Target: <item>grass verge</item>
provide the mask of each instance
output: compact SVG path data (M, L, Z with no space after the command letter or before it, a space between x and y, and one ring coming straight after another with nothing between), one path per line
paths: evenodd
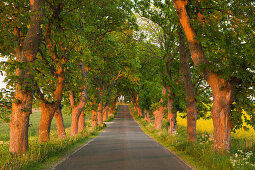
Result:
M49 142L41 144L39 143L38 136L33 136L29 138L29 150L27 153L20 155L14 155L9 152L9 142L7 141L3 142L0 146L0 169L30 169L28 170L35 169L50 169L54 167L58 162L66 157L70 154L74 152L78 148L84 146L89 141L98 135L101 130L107 126L105 125L101 127L99 126L96 128L92 128L89 121L87 122L87 126L83 132L74 137L70 136L70 127L66 129L67 138L61 140L57 138L57 131L55 130L51 131L51 139ZM113 116L112 115L107 121L113 121Z
M173 152L188 164L195 169L213 169L217 170L224 169L254 169L254 150L247 150L241 146L243 141L239 139L233 138L231 148L232 146L230 153L224 154L220 154L214 151L212 147L212 137L208 133L198 132L197 137L198 135L198 142L194 143L187 143L187 134L186 127L178 125L177 132L174 136L167 133L167 122L165 119L163 122L162 130L155 130L153 123L147 123L143 118L139 118L135 113L133 107L129 107L132 113L137 122L146 134L147 134L155 140Z

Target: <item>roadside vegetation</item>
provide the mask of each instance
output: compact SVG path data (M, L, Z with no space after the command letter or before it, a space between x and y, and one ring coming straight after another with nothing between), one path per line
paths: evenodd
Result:
M52 168L60 161L76 150L80 147L85 145L89 141L98 135L101 130L106 127L106 125L94 127L92 127L91 122L91 117L87 116L85 122L86 126L85 130L80 133L76 136L71 136L71 116L67 114L64 115L66 131L67 138L63 139L58 139L57 129L55 120L52 121L51 132L51 141L46 143L39 143L38 132L40 112L34 112L30 118L31 126L29 130L29 139L30 141L29 146L30 150L24 154L20 155L14 155L9 152L9 128L8 124L2 123L0 128L1 132L0 141L0 169L47 169ZM106 122L114 120L114 115L110 115Z
M221 163L222 167L253 166L254 149L252 132L255 127L255 44L254 23L255 6L253 0L199 0L195 1L187 0L72 0L21 0L17 1L9 0L1 0L0 5L0 74L5 76L5 87L0 90L0 125L2 134L0 143L3 147L3 157L14 155L14 166L20 167L15 162L16 158L25 159L35 158L42 159L50 152L57 138L63 142L62 146L79 136L85 139L91 132L85 117L90 117L91 128L102 127L105 120L114 113L118 102L127 101L132 102L136 113L148 122L154 121L154 128L167 137L165 143L171 143L169 136L180 135L176 147L202 160L198 162L208 162L211 168L219 167ZM40 117L33 118L32 112L40 107ZM199 120L206 119L207 126L199 124ZM206 158L207 155L215 159L216 163ZM11 168L12 161L3 164ZM215 157L219 157L224 163L217 162ZM184 134L183 127L187 127L186 136ZM5 130L7 124L3 123L8 123L10 131ZM37 146L41 146L42 150L36 150ZM197 153L191 148L198 148ZM207 141L202 146L201 141ZM241 130L242 133L233 133Z
M197 169L216 169L214 170L223 169L245 169L250 170L255 168L255 157L254 153L255 149L254 137L255 133L254 129L251 128L251 132L247 132L247 130L241 129L236 132L232 132L231 149L229 153L223 154L218 153L213 150L213 132L212 119L201 119L197 120L197 132L198 137L197 142L193 143L189 143L187 140L187 120L178 116L177 121L177 130L175 134L169 134L167 129L168 125L167 121L164 117L161 130L156 130L154 127L153 120L149 123L143 118L139 117L137 113L132 109L132 105L130 105L131 112L138 123L145 133L161 144L175 153L179 157L194 168ZM251 134L248 137L247 133Z

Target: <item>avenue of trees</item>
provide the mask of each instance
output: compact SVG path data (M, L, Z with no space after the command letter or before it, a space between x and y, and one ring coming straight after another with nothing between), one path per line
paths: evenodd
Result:
M201 118L213 118L214 134L213 146L216 151L222 152L230 150L230 131L242 127L243 121L255 127L254 101L255 93L254 89L255 75L255 40L254 23L255 3L251 0L236 0L232 1L206 0L189 1L185 0L121 0L68 0L23 0L19 1L5 0L0 2L0 55L7 60L0 65L1 73L6 73L7 88L2 90L0 94L0 117L2 121L9 122L10 128L10 152L19 154L28 151L28 138L29 118L33 107L40 106L41 116L39 131L39 142L46 142L50 141L50 134L51 120L55 117L58 129L58 135L60 139L66 137L62 110L63 106L68 106L72 115L71 130L71 135L75 136L84 129L85 118L86 114L91 114L92 126L102 126L105 119L115 111L118 97L122 95L134 105L135 111L149 122L153 120L156 129L161 129L163 117L166 116L168 121L168 132L173 135L176 131L176 117L179 112L186 113L187 121L187 141L196 143L196 119Z

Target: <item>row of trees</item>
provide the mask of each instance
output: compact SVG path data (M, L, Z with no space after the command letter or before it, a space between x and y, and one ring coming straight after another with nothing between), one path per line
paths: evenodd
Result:
M149 120L149 112L153 112L155 128L160 129L165 110L167 110L167 116L169 123L169 133L174 133L176 126L176 113L186 111L187 115L187 131L188 141L192 142L196 142L196 121L198 117L208 117L207 112L211 110L211 116L213 120L214 130L214 149L218 151L226 151L230 149L230 131L241 127L243 123L242 115L245 121L254 127L254 66L255 62L254 57L254 52L251 48L254 44L254 23L252 17L254 13L254 3L248 0L244 1L199 1L177 0L169 1L153 0L155 1L145 0L142 1L136 0L136 11L140 17L145 28L144 34L150 35L144 40L149 43L146 47L144 55L148 58L148 54L150 54L150 61L145 61L143 66L148 69L142 69L141 84L140 88L134 94L134 106L140 116L143 112L146 119ZM158 67L150 67L150 63L156 63Z
M252 16L254 12L254 4L251 0L239 1L240 0L222 2L217 0L203 1L176 0L170 1L155 0L131 1L127 0L89 1L42 0L18 1L7 0L0 3L1 30L0 51L1 55L8 58L7 62L2 63L1 70L6 71L8 87L1 96L1 117L6 120L11 111L10 126L10 152L15 153L22 153L28 150L28 136L29 116L32 112L33 103L41 106L41 120L39 130L39 142L48 142L51 122L55 116L58 126L59 138L65 138L65 130L62 114L62 106L70 106L72 115L71 132L73 136L84 128L84 108L92 112L92 125L102 124L108 113L114 110L118 96L123 95L132 101L138 114L145 117L149 121L153 112L155 128L160 130L165 110L169 122L168 133L175 133L177 112L187 112L187 141L196 142L196 120L200 117L207 117L210 110L214 125L214 149L220 151L230 150L230 130L242 127L242 116L245 110L248 116L245 120L254 126L254 70L254 24Z
M11 112L10 123L10 152L15 153L25 153L28 149L28 137L29 117L32 112L32 107L39 104L41 111L41 118L39 128L39 142L49 142L51 121L55 117L58 128L58 134L60 139L65 138L66 136L62 113L62 105L70 106L72 115L71 130L71 135L74 136L84 128L84 108L93 113L92 118L93 126L102 125L108 114L112 114L115 109L117 98L121 94L121 89L117 85L118 81L131 78L129 73L136 64L134 60L135 56L132 47L132 30L136 28L135 18L131 10L131 2L129 1L69 1L62 0L46 1L42 0L20 1L1 1L0 7L1 15L1 41L0 50L1 56L8 58L7 62L3 62L1 66L1 70L5 71L7 84L9 88L2 92L1 99L2 106L1 115L6 118L6 114Z

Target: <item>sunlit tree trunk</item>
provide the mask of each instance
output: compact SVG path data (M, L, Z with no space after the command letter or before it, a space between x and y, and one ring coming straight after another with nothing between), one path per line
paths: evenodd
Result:
M79 118L78 125L78 133L82 132L84 130L85 126L85 115L84 111L82 111Z
M159 109L153 112L155 119L154 123L155 129L161 129L162 127L162 122L164 114L164 110L165 110L164 106L160 106ZM162 95L166 95L166 88L164 87L162 87ZM163 102L163 98L162 97L160 101L162 105Z
M50 137L50 129L52 120L54 116L55 110L56 112L55 104L44 102L41 105L41 116L39 128L39 141L40 143L49 141Z
M210 86L212 90L213 94L213 101L212 116L214 127L214 142L213 140L214 149L218 151L225 151L230 149L230 143L231 121L230 123L231 108L230 110L233 100L233 87L231 83L225 80L218 75L211 71L208 71L205 66L200 73L206 80ZM193 28L190 23L190 19L186 9L186 5L188 4L188 0L173 0L178 17L181 24L185 33L194 65L197 66L204 64L209 64L203 52L201 44L196 38L196 34Z
M149 123L151 122L151 119L150 114L148 110L145 110L144 113L145 115L144 116L145 120Z
M108 106L105 106L104 110L103 111L103 121L106 121L108 118L108 113L109 109Z
M139 106L139 98L138 94L136 100L136 104L137 112L139 117L142 117L142 111L140 107Z
M69 91L69 98L72 110L72 114L71 129L71 135L74 136L78 133L78 125L80 117L83 111L87 101L87 87L88 85L84 82L86 82L87 76L88 68L85 68L82 62L80 60L78 65L80 70L82 74L82 77L84 84L82 87L79 98L79 102L76 106L75 103L75 101L73 91Z
M97 118L97 112L94 110L92 110L92 117L91 115L92 123L92 127L96 127L97 125L97 121L98 123Z
M32 112L33 90L33 80L34 78L29 69L30 68L18 68L16 71L16 75L18 78L17 85L16 85L14 97L12 105L12 112L10 122L10 140L9 151L13 153L19 154L24 153L28 150L28 133L29 117ZM18 62L25 64L33 63L36 57L39 47L41 41L42 33L41 27L42 17L44 14L44 10L45 0L31 0L30 3L31 16L30 17L30 26L26 35L25 38L20 36L20 32L19 28L15 28L14 35L19 39L24 38L24 42L18 42L15 50L17 63Z
M98 106L97 117L97 124L99 125L103 125L103 105L102 101L101 101Z
M164 114L164 108L162 105L159 109L153 112L155 120L154 121L154 125L155 129L159 130L160 129L162 128L162 122Z
M58 129L58 135L60 139L64 138L66 137L64 125L63 118L61 111L61 107L62 93L64 85L65 77L65 72L63 68L61 67L59 67L56 71L57 82L56 83L56 88L54 92L53 93L54 102L47 102L45 99L41 105L41 116L39 130L39 141L42 142L47 142L49 139L50 127L53 116L55 115L55 117Z
M113 115L113 108L111 107L110 106L108 111L109 115Z
M62 94L64 86L65 80L65 72L62 64L61 63L59 67L56 71L57 82L56 83L56 88L54 92L53 91L54 97L54 102L56 110L55 111L55 117L57 125L58 131L58 137L61 139L66 137L66 135L64 125L63 118L61 110L61 108Z
M60 107L58 107L54 115L55 117L58 130L58 138L61 139L66 138L66 135L65 130L63 117L62 112Z
M71 128L71 135L74 136L78 133L78 123L80 115L82 110L81 110L78 108L72 108L72 113Z
M71 135L73 136L80 132L84 130L85 124L85 119L84 108L86 104L87 100L87 88L88 86L86 81L87 79L87 75L89 68L84 66L84 65L81 60L80 62L79 60L78 65L80 70L82 74L82 78L84 85L83 83L82 89L80 93L79 103L76 105L75 105L73 92L71 91L69 91L69 97L72 109L72 114L71 131Z

